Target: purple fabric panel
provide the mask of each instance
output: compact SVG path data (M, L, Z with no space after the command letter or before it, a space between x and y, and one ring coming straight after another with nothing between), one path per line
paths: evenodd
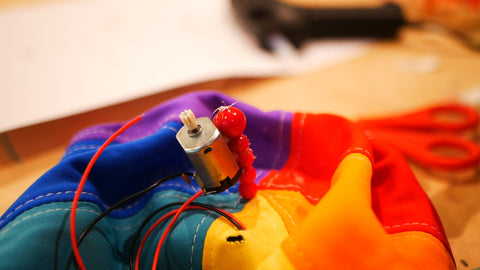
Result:
M259 168L274 169L280 169L288 158L290 146L290 136L291 124L293 113L280 111L274 111L265 113L256 108L246 104L239 102L234 105L246 114L247 120L247 126L245 133L250 140L252 149L257 157L254 166ZM116 143L123 143L139 139L156 133L162 126L171 121L180 122L179 117L180 112L186 109L191 109L197 117L211 117L214 110L225 104L229 105L238 101L222 93L214 91L197 91L183 95L165 102L157 106L146 112L142 120L134 126L128 129L116 139ZM105 140L123 124L121 123L109 123L95 126L85 129L73 137L70 146L89 140Z

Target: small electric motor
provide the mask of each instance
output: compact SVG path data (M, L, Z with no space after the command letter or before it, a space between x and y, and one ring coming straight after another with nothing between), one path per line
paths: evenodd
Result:
M219 193L224 191L237 183L242 171L220 132L208 117L203 117L196 119L191 110L186 110L180 114L180 118L185 125L177 132L176 138L192 163L195 170L195 178L200 187L207 193Z

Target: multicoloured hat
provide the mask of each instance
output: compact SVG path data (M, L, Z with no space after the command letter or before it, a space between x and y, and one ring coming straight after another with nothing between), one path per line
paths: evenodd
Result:
M246 230L239 230L215 211L189 210L182 214L164 244L157 263L160 269L456 269L449 245L437 213L402 156L396 149L368 138L356 123L335 115L296 113L280 111L265 112L240 102L234 105L243 111L247 118L246 133L256 157L253 165L257 172L256 181L259 189L254 198L245 201L238 193L238 184L221 193L198 197L197 201L230 212L245 225ZM128 196L146 188L162 177L181 172L194 172L191 163L175 137L182 125L178 116L184 109L192 109L196 115L210 117L217 107L237 101L221 93L208 91L191 93L163 103L147 112L141 121L120 135L101 155L89 176L80 198L77 213L76 230L80 232L106 209ZM95 126L79 132L73 139L60 162L37 180L0 218L0 269L75 269L69 233L69 220L73 197L84 170L95 152L122 124L115 123ZM81 243L80 252L87 269L128 269L134 235L144 235L146 230L139 230L142 224L154 211L174 202L184 202L199 190L197 183L188 184L179 176L160 185L152 191L120 207L98 222ZM145 243L139 263L142 269L151 268L155 248L167 223L156 229ZM174 209L173 206L158 213L157 218ZM138 240L132 250L138 248ZM148 224L156 222L153 217Z

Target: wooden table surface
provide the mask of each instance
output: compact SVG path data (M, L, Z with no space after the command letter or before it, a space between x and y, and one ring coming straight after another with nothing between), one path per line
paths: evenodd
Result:
M239 78L225 79L192 85L90 112L1 134L0 171L0 213L4 212L24 190L40 176L59 161L71 136L81 128L101 122L126 120L169 98L191 91L206 89L215 89L267 111L279 109L291 111L333 113L352 119L396 113L451 100L480 89L480 53L471 51L461 45L458 41L444 33L428 32L417 29L404 29L398 40L375 43L367 55L329 67L290 77L257 79ZM442 177L436 177L421 168L413 167L414 171L439 213L446 230L459 269L474 269L480 266L480 177L469 183L453 183ZM424 68L424 62L430 63Z

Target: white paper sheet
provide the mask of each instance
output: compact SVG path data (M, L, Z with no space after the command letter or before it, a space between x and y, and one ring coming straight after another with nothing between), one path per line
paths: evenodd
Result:
M276 57L258 49L250 38L237 24L231 13L229 1L223 0L194 1L120 0L70 0L57 1L0 10L0 132L28 125L74 114L163 91L171 88L207 80L236 76L260 76L298 72L325 66L361 55L368 50L368 41L324 41L311 44L295 57Z

